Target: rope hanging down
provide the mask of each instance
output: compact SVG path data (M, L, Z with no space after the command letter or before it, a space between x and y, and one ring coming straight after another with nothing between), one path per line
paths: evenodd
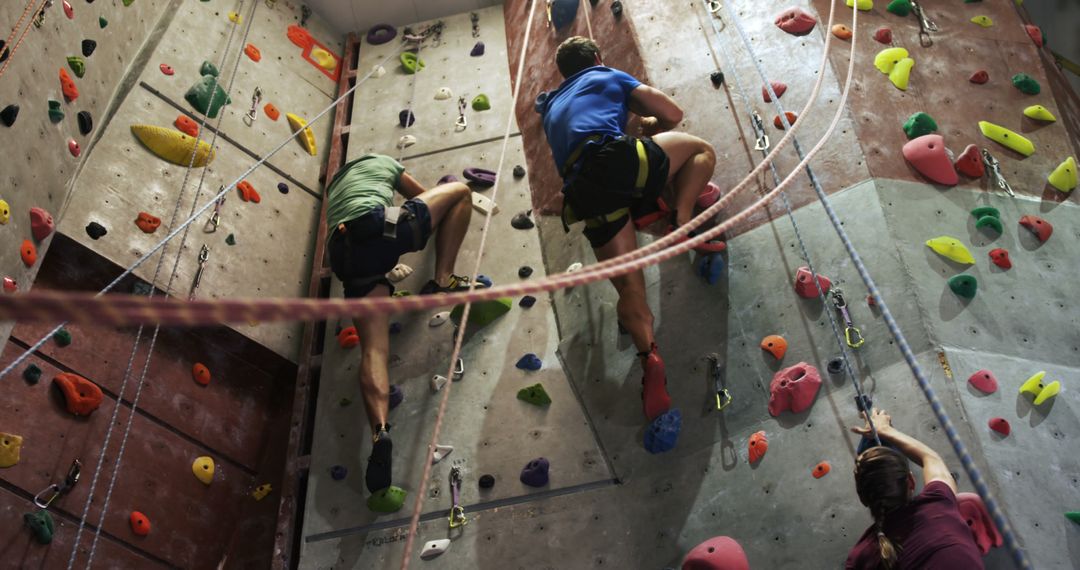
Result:
M0 77L13 61L16 52L21 45L30 28L33 19L27 22L15 44L11 46L11 42L14 38L20 26L34 5L35 0L29 0L23 12L20 16L0 51L0 57L7 50L7 58L0 67ZM33 13L37 14L44 10L49 0L43 0L38 9Z

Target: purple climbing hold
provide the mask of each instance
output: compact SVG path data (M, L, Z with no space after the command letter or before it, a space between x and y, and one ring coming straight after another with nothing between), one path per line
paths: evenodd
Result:
M536 487L541 487L547 485L549 481L549 475L550 463L546 458L540 457L529 462L523 469L520 475L521 482L529 486Z
M347 475L348 471L347 468L341 465L335 465L330 468L330 474L333 480L339 481L344 479Z
M476 57L484 55L485 51L485 45L482 41L478 41L474 46L470 52L470 56Z
M542 363L541 359L535 354L531 353L527 353L518 360L515 366L520 370L535 371L540 370Z
M378 24L369 29L366 38L369 45L379 45L387 43L396 37L397 31L395 27L389 24L384 23L382 24Z
M470 182L478 186L485 188L495 185L496 173L492 171L475 167L465 168L462 175Z
M278 183L277 188L281 194L287 194L289 191L289 186L286 184L282 182L283 183Z
M400 126L404 128L411 127L415 122L415 114L408 109L405 109L399 112L399 122Z
M402 388L396 384L390 385L389 396L389 409L394 409L404 401L404 393Z
M526 308L531 308L536 302L536 297L529 295L525 295L519 302L519 306Z
M437 181L437 185L448 184L446 183L458 182L459 180L455 175L451 174L447 174L442 177Z
M654 419L644 433L644 448L652 454L662 453L673 449L676 445L681 428L682 418L679 409L672 409Z

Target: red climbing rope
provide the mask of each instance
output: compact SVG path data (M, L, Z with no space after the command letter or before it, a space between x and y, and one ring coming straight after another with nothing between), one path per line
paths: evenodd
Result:
M23 41L28 32L33 20L27 23L18 40L15 44L10 46L10 51L7 59L0 68L0 77L4 72L13 60L16 51ZM26 7L5 42L5 50L11 44L11 40L15 37L16 32L33 6L35 0L29 0ZM42 0L40 7L34 13L41 11L49 0Z

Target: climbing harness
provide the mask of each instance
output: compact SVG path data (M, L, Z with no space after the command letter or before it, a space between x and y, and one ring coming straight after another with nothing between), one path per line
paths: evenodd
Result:
M210 219L204 227L203 229L204 233L212 233L216 232L220 225L220 220L221 216L220 213L223 206L226 201L226 195L222 193L220 198L216 200L213 213ZM224 186L220 186L219 192L224 190Z
M934 44L929 32L938 32L939 29L936 23L927 16L923 7L915 0L911 0L912 9L919 21L919 28L920 26L919 37L920 45L924 47L929 47Z
M189 294L189 300L194 299L201 283L202 276L209 258L209 248L203 243L198 258L198 265L191 290Z
M990 174L991 181L1000 189L1004 191L1010 196L1015 198L1015 194L1011 186L1001 173L1000 166L1000 162L985 147L981 151L983 161Z
M467 107L465 98L463 96L459 96L458 103L458 117L455 124L455 131L460 132L467 129L467 119L465 113Z
M754 149L763 152L767 151L771 145L770 140L765 129L764 122L756 110L752 112L751 120L755 133L756 137Z
M838 288L833 288L831 292L833 299L834 306L840 314L845 326L844 330L844 334L847 345L852 348L859 348L864 344L865 340L861 334L860 330L855 326L850 315L846 301L843 296L842 291Z
M455 529L467 525L468 521L464 513L464 508L460 503L460 493L462 482L462 478L461 469L455 465L450 472L450 482L452 505L448 519L450 529Z
M82 465L80 460L75 459L72 464L63 482L51 484L40 492L34 496L34 504L41 509L48 509L52 502L61 496L67 494L78 482L80 478ZM47 500L42 498L48 494Z
M470 12L470 19L472 27L472 37L477 39L480 35L479 26L479 15L475 12Z
M733 401L733 397L730 392L725 386L726 382L723 373L722 363L718 354L714 353L707 356L706 359L711 363L710 376L713 382L713 387L715 391L716 409L721 412Z
M245 122L250 128L257 118L258 108L262 98L262 92L260 88L256 86L252 96L252 104L250 109L244 117Z

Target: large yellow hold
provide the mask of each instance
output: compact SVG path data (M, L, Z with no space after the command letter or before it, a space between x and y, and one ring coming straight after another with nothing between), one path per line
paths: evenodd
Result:
M212 483L215 471L215 465L212 458L208 456L200 456L193 461L192 468L192 472L197 479L205 485L209 485Z
M899 89L905 91L907 90L909 82L910 73L915 64L914 60L910 58L904 58L898 62L889 73L889 80Z
M970 251L956 238L949 236L941 236L927 241L926 245L940 255L958 263L967 264L974 264L975 260Z
M876 68L884 74L889 74L901 60L908 58L909 54L906 49L899 47L893 47L881 51L875 57L874 64Z
M998 125L985 121L980 121L978 124L983 135L992 140L1025 156L1030 156L1035 152L1035 148L1033 144L1030 140L1015 132Z
M293 133L297 136L299 141L312 156L316 156L317 152L315 139L311 129L307 126L307 122L303 119L296 115L291 113L285 113Z
M1033 105L1024 109L1023 114L1029 118L1045 122L1056 122L1056 117L1047 109L1041 105Z
M195 143L196 139L176 130L150 125L131 125L131 131L149 150L159 157L172 163L186 167L190 164L194 167L204 167L213 161L215 153L209 143L200 140L196 147ZM193 151L195 156L192 163L192 155Z
M1078 186L1078 177L1076 160L1071 156L1064 161L1049 175L1048 180L1053 187L1062 192L1070 192Z
M849 7L855 7L859 10L864 11L870 11L873 7L873 0L846 0L846 5Z
M18 463L20 459L21 446L23 442L23 438L17 435L0 432L0 468L12 467Z

